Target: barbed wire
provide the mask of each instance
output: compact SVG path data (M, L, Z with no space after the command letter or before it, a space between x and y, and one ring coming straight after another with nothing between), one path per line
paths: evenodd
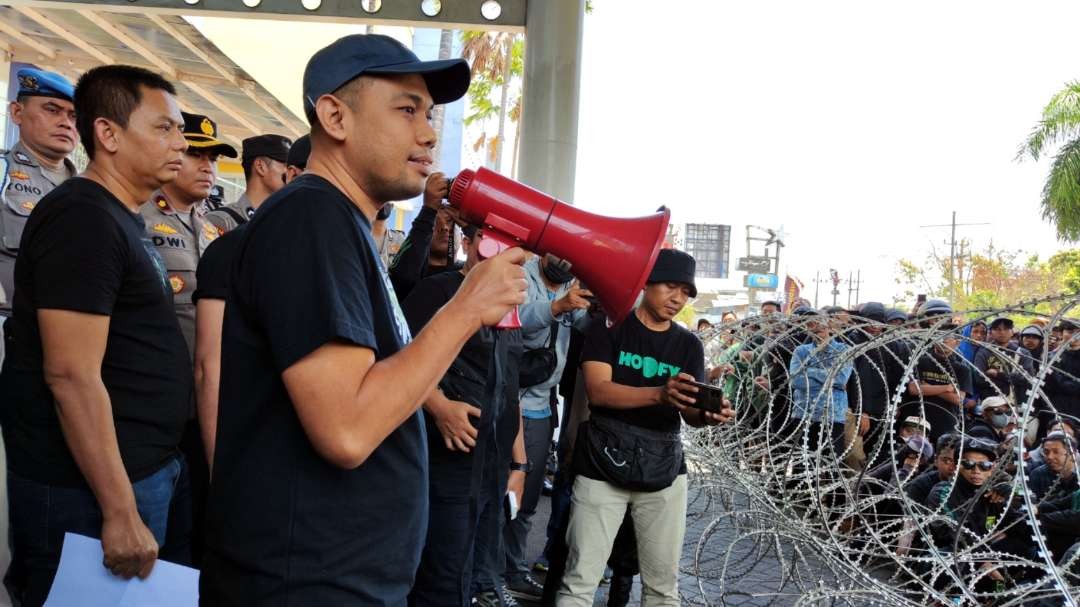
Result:
M704 524L685 573L697 577L704 604L847 605L1070 605L1080 605L1080 474L1072 435L1062 456L1052 447L1044 455L1039 443L1050 429L1072 433L1080 413L1080 331L1072 332L1069 319L1079 302L1075 297L1059 296L1021 302L1014 306L914 318L892 325L848 313L755 317L702 332L708 366L738 413L734 424L688 431L686 451ZM1040 328L1042 341L1022 338L1006 345L972 339L971 330L1004 316L1017 320L1017 331L1028 325ZM1063 339L1051 345L1053 328L1064 325Z

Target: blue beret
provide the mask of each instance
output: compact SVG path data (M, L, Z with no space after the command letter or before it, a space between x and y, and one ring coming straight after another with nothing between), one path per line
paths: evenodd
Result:
M38 96L59 98L70 101L74 101L74 87L71 82L61 75L56 73L33 68L25 68L17 71L16 75L19 85L18 96Z

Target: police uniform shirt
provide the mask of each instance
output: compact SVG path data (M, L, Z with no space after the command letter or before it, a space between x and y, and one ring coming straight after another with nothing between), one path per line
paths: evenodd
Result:
M52 170L41 165L20 140L12 149L0 154L6 163L7 181L2 194L3 203L0 207L0 284L4 297L0 297L0 314L9 314L12 305L14 286L14 266L23 230L29 215L40 199L76 173L75 165L65 157L61 170Z
M391 267L393 261L400 250L406 236L404 232L399 230L387 229L382 238L377 241L377 247L379 255L385 268Z
M202 202L193 205L191 212L186 214L176 212L162 193L158 191L154 193L149 202L140 208L145 223L147 236L163 260L174 299L174 304L179 322L190 353L194 352L195 318L195 304L191 298L196 286L196 272L200 258L207 246L219 236L218 229L205 220L205 208Z
M255 209L245 192L236 202L225 205L206 214L204 219L216 228L220 236L234 229L238 226L250 220L254 213ZM238 221L237 217L243 218L243 221Z

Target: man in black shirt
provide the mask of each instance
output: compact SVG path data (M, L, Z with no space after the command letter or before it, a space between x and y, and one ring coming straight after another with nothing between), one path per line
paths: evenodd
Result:
M431 173L425 188L422 207L413 222L409 232L390 265L389 274L396 293L402 301L407 298L416 284L424 278L441 272L458 271L462 265L454 260L453 241L455 233L452 209L443 206L442 202L449 194L450 182L442 172Z
M924 326L946 332L936 336L930 353L924 354L917 363L913 380L909 383L907 391L909 396L917 398L899 406L897 412L898 421L913 416L926 420L931 426L928 438L934 442L943 435L954 431L963 417L966 396L974 393L972 371L968 363L955 352L961 341L956 326L947 321L939 322L942 315L952 315L952 310L945 302L938 300L928 300L920 310Z
M396 40L382 35L349 35L313 55L303 75L305 108L312 126L311 151L306 172L269 198L247 224L233 263L223 328L220 402L209 507L207 549L200 578L200 601L206 605L403 605L412 586L426 532L428 510L427 451L423 415L418 411L469 337L483 326L493 325L524 298L524 251L514 248L475 266L452 297L413 340L370 235L370 223L384 203L419 195L429 172L436 135L429 121L433 105L459 99L469 87L469 68L463 60L423 62Z
M1000 317L991 322L989 328L990 341L982 346L976 353L973 361L977 372L973 373L976 388L981 399L996 396L1010 397L1010 374L1015 368L1011 361L1018 346L1012 342L1014 324L1012 320L1006 317Z
M919 475L904 486L905 492L912 501L919 504L925 504L932 488L939 482L950 480L955 476L957 465L957 449L960 439L959 434L946 434L939 438L936 444L935 455L935 465Z
M728 406L716 414L692 407L697 389L691 382L704 380L704 352L701 340L671 320L696 293L693 257L677 250L661 250L647 283L641 305L622 324L609 329L602 322L591 325L582 354L582 370L590 403L591 418L584 426L582 437L576 441L574 464L578 475L574 484L568 537L569 551L566 570L557 600L557 606L590 606L619 529L629 507L636 533L644 600L650 605L678 605L678 567L685 531L687 485L679 435L682 419L694 426L722 423L735 417ZM648 478L621 477L619 470L650 470Z
M430 522L421 562L410 598L410 605L469 605L472 597L471 584L474 560L483 557L474 550L481 537L497 537L503 498L509 488L521 504L527 462L518 399L518 365L522 350L521 330L496 330L484 327L470 337L444 377L424 405L429 457ZM462 241L468 256L463 271L438 273L421 281L402 305L412 332L418 333L453 296L470 270L479 262L477 229L469 226Z
M192 301L195 305L195 329L194 374L197 418L208 465L212 468L216 433L220 384L222 328L224 319L226 296L228 292L230 269L245 230L244 224L219 237L210 244L201 258L196 271L196 289L192 295Z
M116 65L91 69L80 79L75 92L78 131L91 161L83 174L57 187L38 204L27 223L17 264L13 325L14 350L3 370L1 392L9 411L3 434L7 445L14 553L8 579L22 605L42 604L55 574L65 531L102 538L105 565L112 573L126 577L149 575L165 535L169 506L184 463L176 452L191 400L191 365L177 320L164 265L148 240L139 210L153 191L177 176L186 144L181 131L183 121L172 84L141 68Z

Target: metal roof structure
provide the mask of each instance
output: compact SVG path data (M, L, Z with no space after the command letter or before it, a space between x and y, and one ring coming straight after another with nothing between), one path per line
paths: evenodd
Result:
M29 63L61 73L75 81L82 72L99 65L118 63L142 66L162 74L176 85L181 108L189 112L208 115L218 122L223 137L238 145L243 138L262 133L278 133L294 138L308 131L308 125L295 115L181 16L161 13L111 12L83 7L58 9L0 5L0 49L8 53L12 61Z

